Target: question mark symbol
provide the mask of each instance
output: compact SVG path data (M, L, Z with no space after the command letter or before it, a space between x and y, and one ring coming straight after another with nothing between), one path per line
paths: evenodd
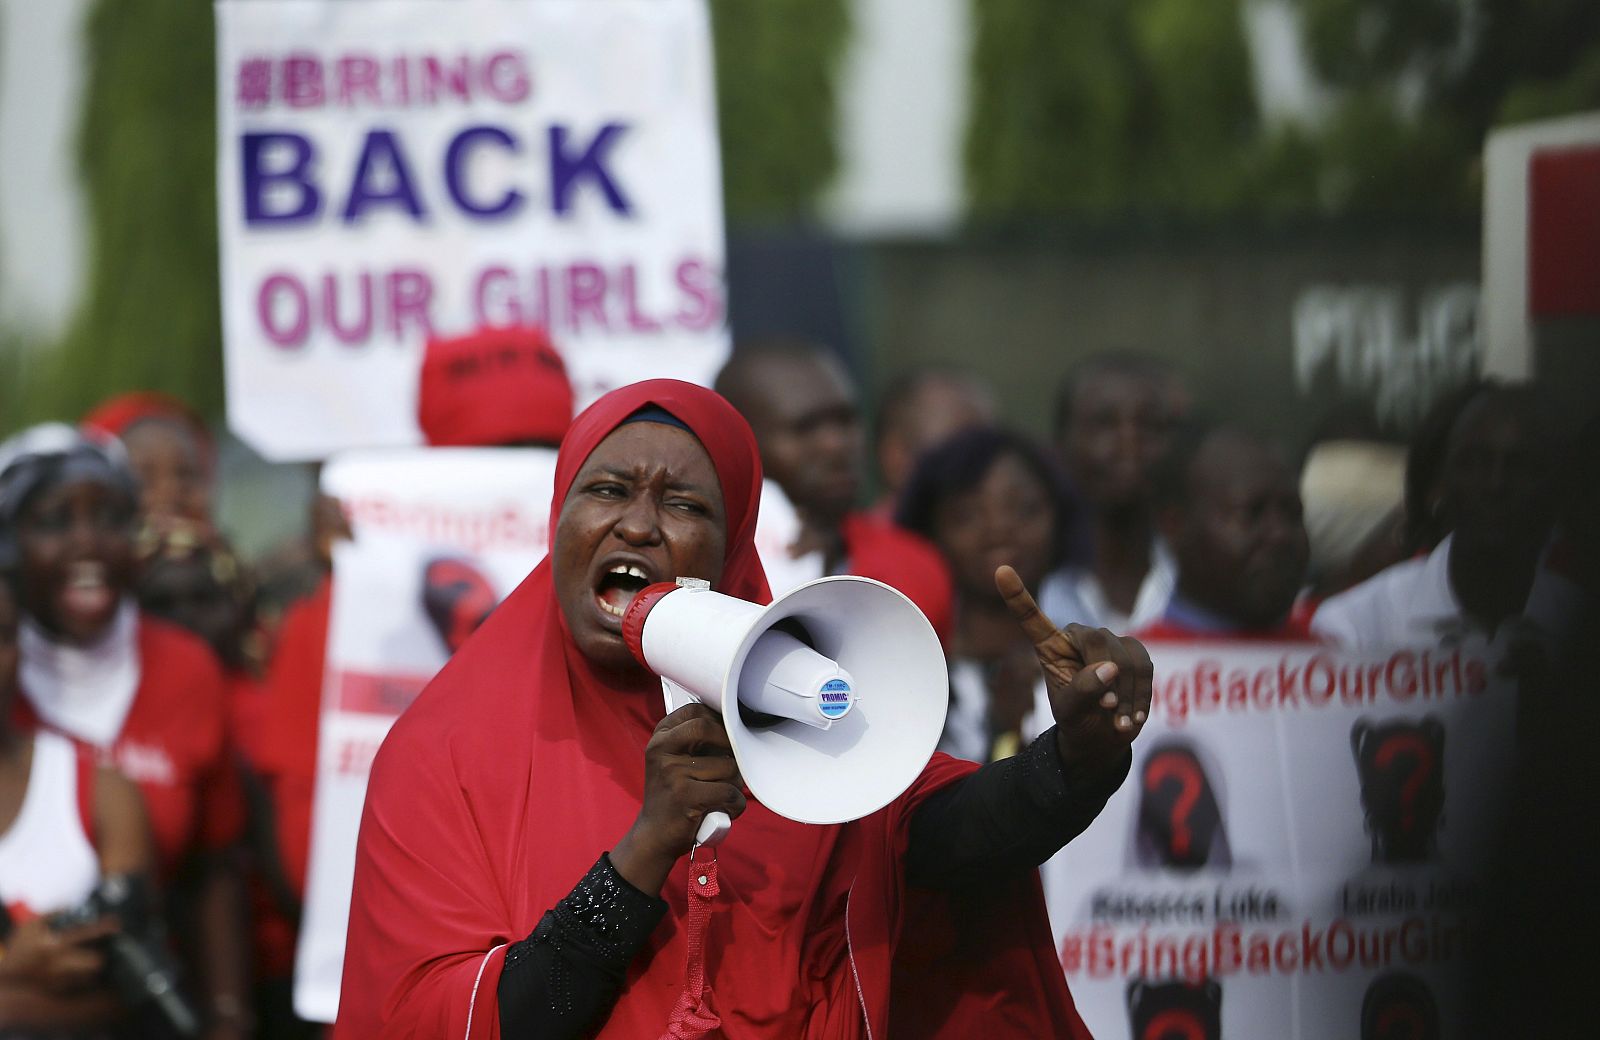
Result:
M1383 1009L1379 1014L1376 1025L1376 1040L1423 1040L1424 1036L1425 1026L1422 1014L1417 1008L1406 1004L1395 1004Z
M1199 765L1190 754L1182 751L1165 751L1153 755L1145 767L1143 787L1152 795L1166 782L1175 780L1180 788L1173 804L1169 821L1171 828L1171 850L1175 857L1183 858L1189 855L1193 835L1187 821L1203 790L1204 784Z
M1140 1040L1206 1040L1204 1029L1192 1010L1184 1009L1167 1009L1153 1016L1141 1034Z
M1416 823L1416 811L1415 804L1418 793L1432 771L1435 763L1433 748L1422 735L1412 732L1402 732L1390 736L1375 753L1374 764L1386 772L1394 760L1402 754L1410 754L1413 758L1413 766L1403 782L1400 790L1402 814L1400 827L1408 833L1414 830Z

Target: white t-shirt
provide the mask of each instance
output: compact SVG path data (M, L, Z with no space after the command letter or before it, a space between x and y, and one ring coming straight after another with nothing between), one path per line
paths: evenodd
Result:
M45 730L35 734L31 765L22 806L9 828L0 837L0 900L15 919L21 909L34 914L46 914L76 906L84 901L100 879L99 859L85 831L78 798L78 755L69 739Z
M1559 637L1582 597L1574 582L1540 565L1524 613L1503 622L1495 633L1486 632L1465 615L1449 579L1449 555L1453 537L1447 537L1426 557L1397 563L1365 582L1324 601L1311 622L1312 633L1322 640L1347 649L1364 649L1406 645L1453 645L1474 638L1505 647L1518 638L1532 637L1545 642Z
M1131 614L1123 614L1109 602L1099 581L1090 568L1075 566L1062 567L1045 578L1039 590L1038 603L1042 612L1055 624L1062 627L1074 623L1109 629L1120 634L1127 634L1157 620L1164 614L1175 587L1177 572L1175 559L1164 542L1158 538L1152 542L1149 568L1142 581Z

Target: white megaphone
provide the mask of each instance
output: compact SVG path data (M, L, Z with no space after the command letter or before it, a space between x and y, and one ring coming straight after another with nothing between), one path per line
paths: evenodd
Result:
M744 782L757 800L786 818L817 824L840 823L866 816L892 801L916 779L931 757L944 727L949 697L946 665L940 641L924 614L901 593L880 581L852 576L830 576L806 582L765 607L711 591L707 582L689 577L648 587L635 596L623 617L623 637L635 657L662 680L668 712L696 700L720 712ZM710 813L697 834L699 844L716 845L730 828L726 813Z

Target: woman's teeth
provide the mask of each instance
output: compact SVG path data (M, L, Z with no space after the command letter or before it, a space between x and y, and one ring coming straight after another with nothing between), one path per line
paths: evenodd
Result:
M68 609L80 613L97 613L107 608L114 596L107 582L104 565L94 562L82 562L71 565L67 573L63 596Z
M619 618L625 615L628 606L636 594L649 584L649 575L636 565L618 564L610 568L603 577L597 598L597 602L605 612Z

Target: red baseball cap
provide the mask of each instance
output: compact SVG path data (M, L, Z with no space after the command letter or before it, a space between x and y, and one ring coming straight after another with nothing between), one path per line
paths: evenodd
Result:
M544 329L535 327L481 329L461 337L428 341L422 364L419 395L419 423L428 444L435 446L488 446L527 443L558 445L572 418L573 392L562 360Z
M133 426L147 420L163 420L173 422L185 428L193 438L201 457L201 463L209 470L214 467L216 450L214 438L205 421L196 410L177 397L157 391L133 391L112 396L96 406L82 418L79 425L120 439Z

